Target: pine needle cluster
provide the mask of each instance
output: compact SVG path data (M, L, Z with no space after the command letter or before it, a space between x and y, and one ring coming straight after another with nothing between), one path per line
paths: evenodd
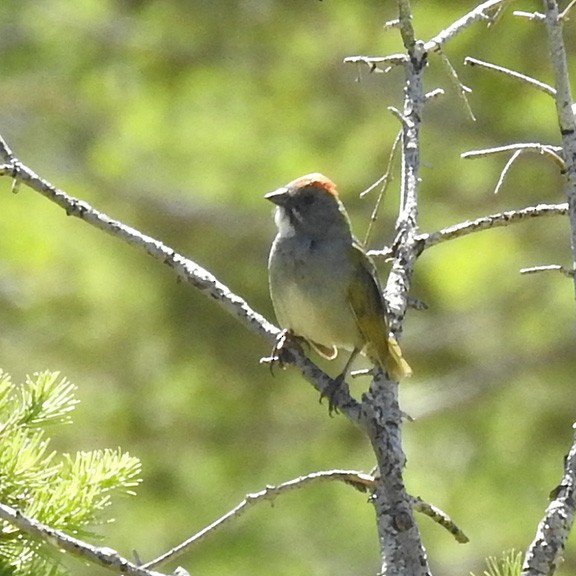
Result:
M22 384L14 384L9 375L0 370L0 502L16 509L26 516L77 537L91 536L90 527L104 522L99 513L111 503L111 496L116 493L133 494L132 490L139 482L141 467L139 460L119 450L96 450L89 452L79 452L74 455L58 453L49 449L50 439L46 431L51 426L71 423L71 413L78 402L74 395L76 386L56 372L36 373ZM44 544L31 539L9 523L0 521L0 576L41 575L58 575L66 572L60 561L60 556Z

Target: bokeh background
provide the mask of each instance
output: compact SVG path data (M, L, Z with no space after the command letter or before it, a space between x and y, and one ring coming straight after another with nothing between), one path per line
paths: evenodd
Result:
M376 196L357 196L383 173L398 124L386 108L402 103L402 70L376 75L341 61L350 54L384 55L402 50L397 32L381 28L395 14L395 2L330 0L5 0L0 7L0 131L20 158L42 176L113 217L159 239L201 264L270 319L274 319L267 291L266 258L275 229L263 194L301 174L319 170L337 182L359 237L364 234ZM250 492L312 471L335 468L371 469L374 461L364 437L342 417L329 418L315 391L291 369L272 376L257 360L270 352L266 344L158 262L75 219L25 187L14 196L7 179L0 180L0 366L17 380L36 370L58 370L77 384L80 403L74 425L56 432L53 447L68 452L118 446L142 459L145 473L136 497L117 500L111 512L117 521L98 528L106 545L150 559L226 512ZM402 384L402 408L416 419L404 427L409 491L446 510L472 540L463 546L427 518L418 517L434 573L450 576L482 572L484 557L527 546L561 472L576 416L574 288L561 274L519 275L521 267L554 263L570 265L567 219L555 217L478 234L428 250L418 262L412 296L426 302L429 310L408 312L402 345L416 376ZM551 82L543 24L514 17L510 9L494 28L478 23L449 43L444 50L467 85L477 122L469 120L441 62L433 56L426 72L426 88L444 87L446 95L427 104L422 132L421 229L427 231L486 214L542 202L563 202L558 168L538 155L525 155L511 169L498 196L492 194L505 156L465 162L458 155L467 150L522 141L559 142L552 99L500 75L463 66L464 55L482 58ZM378 549L372 511L364 495L340 484L304 489L253 510L177 562L195 574L353 575L377 573ZM426 40L475 5L475 1L414 1L417 36ZM399 178L390 188L370 247L379 247L392 240ZM571 69L576 63L576 22L568 21L565 29ZM560 575L576 571L576 549L571 542ZM71 560L75 574L104 573ZM516 2L514 8L540 9L539 2Z

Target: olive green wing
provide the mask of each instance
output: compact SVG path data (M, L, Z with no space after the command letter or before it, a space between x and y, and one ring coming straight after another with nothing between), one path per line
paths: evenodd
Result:
M381 289L374 264L359 245L353 244L350 248L355 270L348 293L350 307L354 315L359 330L366 344L365 352L371 359L375 361L393 377L397 379L410 376L412 372L410 367L404 359L400 348L397 342L389 333L386 308Z

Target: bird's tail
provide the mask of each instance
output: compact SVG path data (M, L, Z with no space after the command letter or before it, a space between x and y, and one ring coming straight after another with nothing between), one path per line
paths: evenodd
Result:
M387 341L388 345L388 354L383 366L391 376L397 380L412 376L412 369L403 357L402 352L398 343L394 337L389 336Z

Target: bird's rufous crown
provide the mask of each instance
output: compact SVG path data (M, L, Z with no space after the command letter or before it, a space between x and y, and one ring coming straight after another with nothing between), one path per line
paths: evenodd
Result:
M322 188L332 195L338 198L336 186L332 181L320 173L313 173L299 177L287 185L288 188L299 188L311 186Z

